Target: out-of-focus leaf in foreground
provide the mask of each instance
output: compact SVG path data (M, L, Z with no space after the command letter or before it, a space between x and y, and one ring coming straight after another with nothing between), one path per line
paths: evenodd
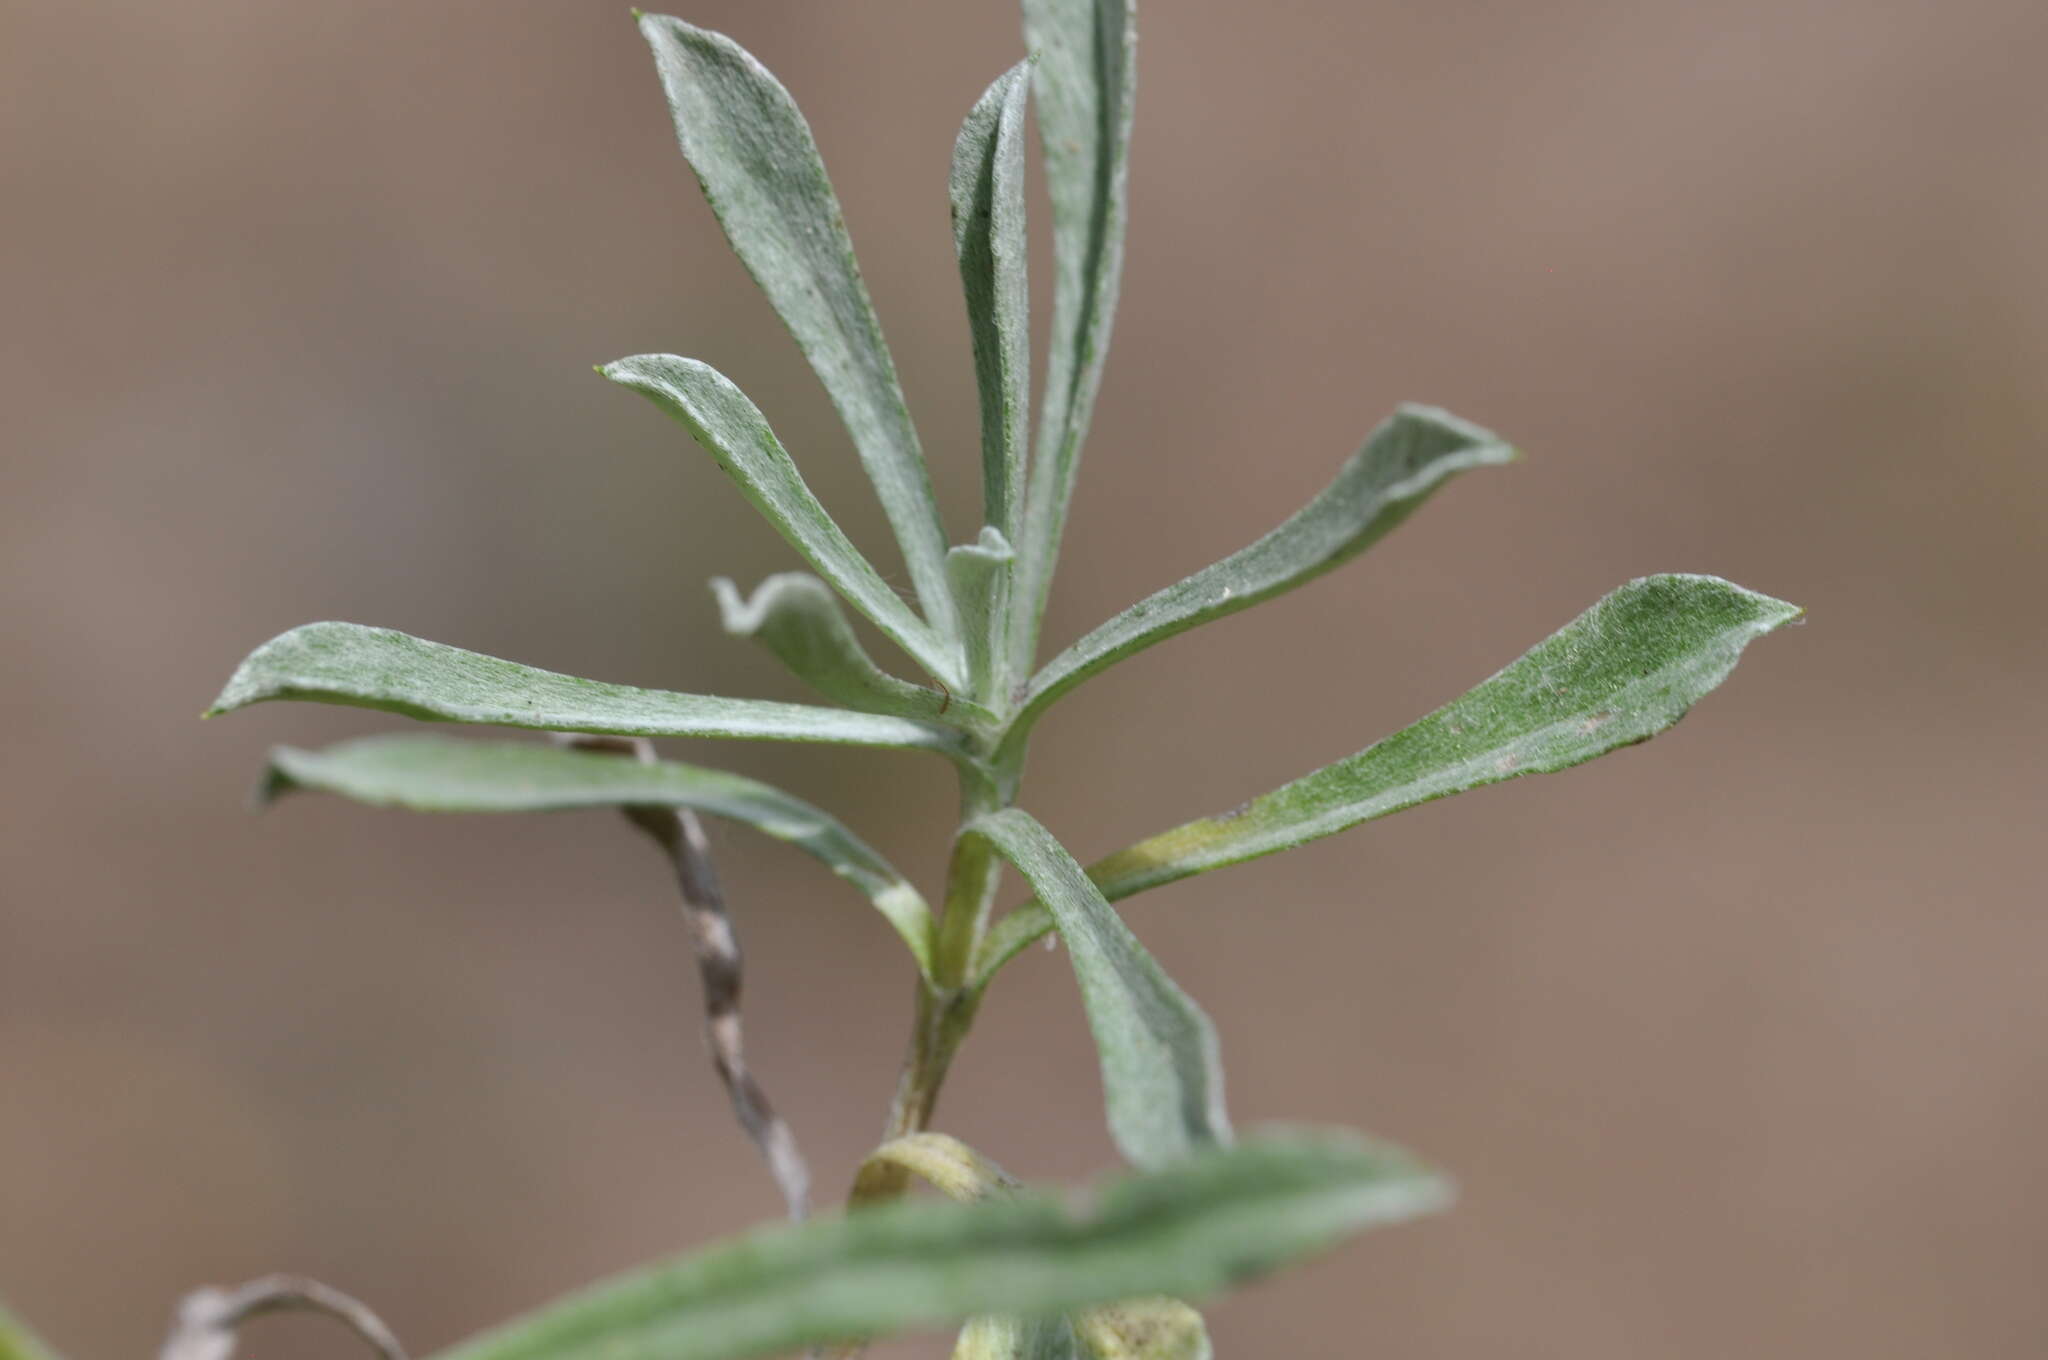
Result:
M632 1271L444 1352L437 1360L741 1360L838 1340L950 1324L983 1312L1046 1316L1144 1295L1204 1296L1367 1228L1397 1222L1444 1206L1450 1194L1445 1181L1397 1150L1339 1133L1288 1131L1204 1151L1162 1171L1131 1176L1109 1185L1084 1212L1037 1193L973 1204L907 1202L763 1230L678 1260Z
M969 1320L957 1342L953 1360L1149 1360L1206 1360L1211 1352L1201 1314L1183 1302L1159 1295L1096 1306L1067 1319L991 1315ZM952 1136L926 1131L895 1138L874 1151L859 1169L849 1200L850 1208L885 1202L901 1194L915 1175L955 1201L974 1202L1015 1193L1018 1183L994 1163ZM858 1348L836 1354L831 1360L851 1360Z
M1070 1319L1062 1317L1044 1318L1020 1318L1009 1315L986 1315L969 1320L959 1334L950 1360L1093 1360L1082 1353Z
M970 1321L960 1335L951 1360L1212 1360L1213 1350L1200 1314L1184 1303L1162 1296L1102 1306L1066 1318L1020 1318L1008 1315L987 1315Z
M8 1310L4 1303L0 1303L0 1360L57 1360L56 1355L21 1321Z

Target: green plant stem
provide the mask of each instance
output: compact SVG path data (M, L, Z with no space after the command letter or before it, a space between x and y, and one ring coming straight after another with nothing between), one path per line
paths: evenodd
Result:
M980 993L963 989L940 990L920 979L913 1030L884 1134L883 1142L928 1129L940 1090L953 1058L968 1031L980 1002Z
M885 1141L927 1129L952 1059L969 1030L979 1005L980 989L968 985L973 966L986 932L1002 876L1002 863L983 837L956 835L934 947L931 980L919 979L912 1032L885 1132ZM977 817L1007 804L987 779L962 777L962 828Z
M966 983L976 947L986 931L1002 866L982 837L956 837L933 954L933 976L940 988L957 989ZM971 821L982 810L971 806L963 810L962 826Z

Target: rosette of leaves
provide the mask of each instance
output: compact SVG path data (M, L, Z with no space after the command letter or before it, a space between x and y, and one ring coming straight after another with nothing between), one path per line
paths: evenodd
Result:
M687 809L738 821L807 851L867 899L903 940L917 975L916 1018L903 1077L859 1207L622 1279L458 1349L461 1360L620 1355L735 1357L979 1315L960 1340L962 1356L1206 1354L1199 1322L1150 1326L1182 1305L1138 1302L1139 1324L1117 1331L1114 1300L1202 1294L1342 1233L1441 1203L1442 1183L1398 1154L1325 1136L1232 1144L1217 1035L1199 1005L1167 975L1111 905L1124 896L1297 845L1442 796L1579 763L1663 731L1727 676L1747 643L1797 616L1796 607L1709 576L1662 575L1626 583L1469 692L1397 733L1217 816L1174 827L1085 867L1019 802L1029 736L1059 698L1123 658L1304 584L1361 554L1459 475L1517 458L1492 432L1430 406L1404 405L1378 424L1308 504L1246 548L1136 603L1040 663L1040 627L1111 332L1123 262L1135 72L1132 0L1023 0L1027 60L1000 75L965 116L950 168L952 222L980 396L982 523L957 536L942 526L921 446L812 134L785 88L733 40L666 16L640 15L685 157L732 244L822 382L883 507L912 590L906 600L838 527L758 408L702 360L657 354L623 358L599 370L676 421L793 548L808 570L773 576L750 592L715 582L725 629L763 645L820 696L815 705L681 693L571 677L355 623L309 623L260 646L235 672L210 712L287 699L371 707L412 719L565 733L837 743L927 753L955 768L964 807L945 884L929 898L834 816L753 779L668 760L634 762L557 746L396 735L272 755L268 784L426 811L530 811L599 805ZM1098 1048L1109 1130L1137 1175L1079 1217L1048 1201L953 1186L968 1203L877 1205L932 1168L918 1163L941 1082L994 976L1024 944L1052 930L1064 940ZM1024 174L1028 120L1035 115L1048 185L1055 279L1042 395L1032 411ZM998 913L1003 866L1015 869L1033 897ZM859 640L850 610L901 653L878 659Z

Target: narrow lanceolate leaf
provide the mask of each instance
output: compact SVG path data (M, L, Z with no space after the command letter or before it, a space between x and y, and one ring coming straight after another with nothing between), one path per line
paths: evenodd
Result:
M1800 608L1707 575L1662 575L1635 580L1618 589L1502 671L1449 705L1353 756L1315 771L1221 816L1188 823L1145 840L1092 865L1088 875L1109 900L1294 846L1427 801L1526 775L1560 771L1649 738L1669 727L1728 676L1748 643L1799 616ZM981 953L977 975L984 981L1012 954L1053 927L1057 914L1034 902L999 921Z
M1102 624L1048 663L1034 680L1014 733L1025 733L1038 713L1075 685L1121 659L1179 633L1246 608L1312 580L1359 555L1395 527L1447 480L1471 468L1512 462L1516 453L1491 433L1434 408L1406 404L1373 433L1328 487L1281 525L1246 548L1149 597Z
M1011 543L1018 540L1022 523L1027 457L1030 347L1024 185L1024 135L1030 64L1027 60L998 78L970 111L955 144L949 188L954 236L969 318L981 408L985 524L997 527Z
M960 645L919 618L887 585L817 500L757 407L735 384L699 361L666 355L641 355L616 361L598 370L607 378L642 393L684 426L792 546L850 602L930 672L951 683L960 683Z
M1172 1168L1110 1185L1084 1214L1038 1194L976 1204L913 1202L765 1229L694 1255L629 1273L442 1353L441 1360L600 1360L604 1357L659 1356L664 1360L742 1360L840 1339L953 1323L982 1312L1042 1316L1146 1294L1206 1295L1363 1229L1395 1222L1441 1207L1449 1196L1444 1182L1397 1151L1342 1135L1290 1133L1204 1152Z
M1105 358L1120 284L1128 201L1128 154L1135 94L1136 22L1134 0L1023 0L1026 43L1035 56L1034 85L1053 219L1056 273L1047 376L1035 445L1023 537L1016 541L1026 577L1013 596L1013 668L1018 675L1028 671Z
M268 700L306 700L375 709L424 720L620 735L782 740L932 750L958 757L958 736L942 728L901 718L804 705L685 694L594 681L534 668L389 630L324 621L295 628L258 648L236 670L206 716L218 715Z
M758 587L751 599L744 599L730 580L719 578L712 582L727 633L760 640L794 673L828 699L852 709L932 720L992 723L993 715L963 696L910 683L882 670L868 655L830 590L816 578L800 572L772 575Z
M857 265L840 208L809 128L786 89L754 58L731 39L661 15L640 15L640 29L652 48L682 149L733 248L796 339L842 417L887 513L927 616L943 635L952 635L953 615L943 571L945 541L928 474L887 346Z
M537 745L459 740L422 734L369 737L314 751L283 747L273 749L261 796L266 802L293 790L327 791L366 804L437 813L534 812L608 806L685 808L741 823L804 850L865 895L903 937L922 967L929 969L931 913L917 890L881 856L829 813L767 784L728 772L669 761L637 762L589 752Z
M0 1304L0 1360L56 1360L56 1356L25 1323L10 1313L4 1304Z
M1134 1165L1157 1168L1181 1159L1203 1147L1230 1141L1219 1044L1208 1016L1175 984L1126 927L1082 869L1042 825L1021 810L1007 809L975 819L966 830L985 839L1016 867L1050 911L1068 947L1101 1061L1109 1126L1122 1154Z

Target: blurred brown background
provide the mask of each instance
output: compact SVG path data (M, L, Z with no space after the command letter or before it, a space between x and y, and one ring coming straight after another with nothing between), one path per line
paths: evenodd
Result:
M1051 644L1264 531L1308 497L1397 399L1436 401L1508 434L1531 461L1460 482L1364 562L1293 596L1148 653L1076 693L1043 728L1026 801L1086 859L1348 753L1471 685L1625 578L1657 570L1714 571L1810 608L1668 738L1561 778L1516 782L1138 900L1129 919L1222 1026L1238 1119L1357 1123L1426 1151L1463 1181L1455 1213L1365 1240L1221 1304L1213 1326L1226 1356L2023 1356L2048 1343L2048 921L2040 892L2043 444L2048 425L2047 9L2032 0L1200 4L1147 9L1127 289L1047 639ZM701 1060L695 982L659 864L609 816L419 819L307 798L255 819L244 802L265 747L398 726L376 715L281 705L202 726L194 717L245 649L302 620L352 618L608 680L800 698L767 657L720 636L705 577L757 578L794 560L679 431L587 366L648 348L703 356L747 387L855 535L882 560L880 520L809 373L724 246L673 146L649 62L620 4L11 4L0 10L4 470L0 546L7 735L0 863L0 1290L76 1358L148 1355L180 1290L291 1267L365 1295L420 1352L599 1274L769 1217L776 1203ZM958 117L1021 48L1008 4L702 0L686 15L737 35L789 83L819 131L960 538L971 535L976 410L943 202ZM807 860L735 830L718 841L750 946L752 1052L830 1191L877 1134L907 1015L909 972L888 929ZM1032 953L993 992L940 1120L1027 1177L1080 1181L1111 1163L1093 1062L1064 958ZM942 868L950 776L918 757L678 744L826 802L927 882ZM277 1322L251 1337L251 1356L348 1354L316 1324Z

